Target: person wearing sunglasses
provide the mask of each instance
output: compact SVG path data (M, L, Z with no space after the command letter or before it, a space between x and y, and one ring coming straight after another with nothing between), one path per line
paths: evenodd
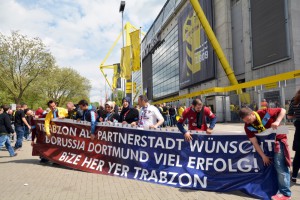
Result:
M103 116L99 116L99 121L102 122L118 122L119 118L119 114L114 112L114 107L112 102L111 101L107 101L105 104L105 110L102 115Z

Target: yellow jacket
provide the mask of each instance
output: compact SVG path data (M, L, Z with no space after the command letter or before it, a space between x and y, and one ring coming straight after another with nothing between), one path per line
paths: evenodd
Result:
M50 122L52 118L53 120L53 116L52 109L46 116L44 125L45 129L46 135L50 135ZM63 108L58 107L56 108L58 111L58 116L56 117L62 117L64 118L68 116L68 112L67 110Z
M178 114L181 118L182 116L183 111L184 113L184 108L180 106L178 110Z

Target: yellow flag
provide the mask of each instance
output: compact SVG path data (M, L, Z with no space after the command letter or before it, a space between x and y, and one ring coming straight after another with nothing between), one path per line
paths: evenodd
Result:
M132 48L132 71L136 71L140 70L140 54L141 50L140 45L140 30L136 30L136 31L130 33L131 44Z
M113 81L112 85L113 89L116 89L117 87L118 78L120 78L120 64L115 64L113 65L114 67Z
M130 53L131 47L129 46L125 46L127 47L122 48L121 57L121 77L126 79L130 79L131 77L131 66L130 68L131 60L131 55L130 57L131 51Z

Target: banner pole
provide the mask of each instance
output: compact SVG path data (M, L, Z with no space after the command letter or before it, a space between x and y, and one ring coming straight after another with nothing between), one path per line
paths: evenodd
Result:
M140 55L140 59L141 71L140 69L141 77L141 84L142 96L144 94L143 83L143 71L142 56L142 51L143 53L142 48L142 27L140 27L140 50L141 48Z
M133 72L131 69L131 105L133 105Z

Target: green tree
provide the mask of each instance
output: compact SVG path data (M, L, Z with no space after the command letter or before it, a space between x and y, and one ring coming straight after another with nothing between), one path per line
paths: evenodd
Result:
M96 107L99 107L100 106L99 102L91 102L91 106L92 105Z
M73 69L69 68L64 68L54 67L50 72L48 76L44 78L43 83L39 88L39 86L35 87L43 93L47 99L51 99L57 102L60 106L64 106L68 101L72 101L77 104L81 99L85 99L89 102L89 98L88 98L91 87L89 80L81 76L78 72Z
M36 81L39 76L43 76L48 69L53 67L55 61L52 55L39 38L30 38L24 35L19 34L17 31L13 31L10 36L6 36L0 33L0 79L2 87L13 100L17 104L21 103L24 94L32 84Z
M0 105L6 104L10 104L14 102L13 98L6 92L8 91L5 91L2 87L1 89L2 84L0 87Z
M116 105L121 106L122 106L122 100L124 96L124 92L120 90L115 90L111 95L112 102L113 101L117 102L116 103Z

